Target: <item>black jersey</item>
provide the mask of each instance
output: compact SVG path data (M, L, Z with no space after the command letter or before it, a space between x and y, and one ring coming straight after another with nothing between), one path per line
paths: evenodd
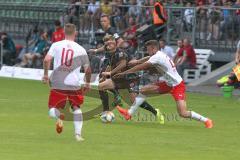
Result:
M111 54L110 58L110 62L111 70L112 70L118 66L121 60L126 60L128 63L128 57L126 53L117 49L115 53L109 53ZM127 70L127 67L126 67L120 71L118 72L121 72Z

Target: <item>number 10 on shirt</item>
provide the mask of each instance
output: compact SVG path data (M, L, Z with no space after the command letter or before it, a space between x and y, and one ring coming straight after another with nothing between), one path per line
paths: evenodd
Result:
M71 49L67 49L67 51L64 47L62 51L61 61L61 65L67 65L65 66L70 67L72 64L74 51Z

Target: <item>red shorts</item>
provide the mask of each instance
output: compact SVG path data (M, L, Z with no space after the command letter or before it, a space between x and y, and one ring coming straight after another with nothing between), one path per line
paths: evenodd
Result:
M50 109L51 108L64 108L66 104L67 99L68 100L71 106L79 106L83 103L84 99L83 95L81 90L72 91L66 90L62 90L52 89L50 92L48 105Z
M185 95L185 85L183 81L181 83L176 86L172 87L168 86L165 82L158 83L156 84L160 87L159 88L158 90L160 94L162 94L171 93L172 97L176 100L175 101L181 100L185 100L186 96Z

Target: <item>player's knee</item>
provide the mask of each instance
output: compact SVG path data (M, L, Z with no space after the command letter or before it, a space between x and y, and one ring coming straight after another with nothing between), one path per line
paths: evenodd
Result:
M188 118L189 117L189 113L186 111L179 111L179 116L180 116L184 118Z
M49 108L49 116L52 118L58 118L60 115L60 111L59 110L55 108L51 108L50 110Z
M103 85L100 83L98 86L99 91L100 90L103 90Z

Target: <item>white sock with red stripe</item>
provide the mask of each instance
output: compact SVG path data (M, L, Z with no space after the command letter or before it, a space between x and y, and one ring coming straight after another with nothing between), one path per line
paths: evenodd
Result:
M60 115L60 111L58 109L54 108L50 108L49 111L49 115L51 118L58 119Z
M207 122L205 121L209 120L205 117L193 111L190 111L191 115L191 119L192 118L199 121L203 122Z
M75 134L77 135L81 135L81 133L83 122L83 118L81 109L78 109L74 111L73 114L73 121L75 130Z
M133 104L128 111L128 114L133 115L141 104L145 101L146 97L146 96L140 93L140 94L137 95Z

